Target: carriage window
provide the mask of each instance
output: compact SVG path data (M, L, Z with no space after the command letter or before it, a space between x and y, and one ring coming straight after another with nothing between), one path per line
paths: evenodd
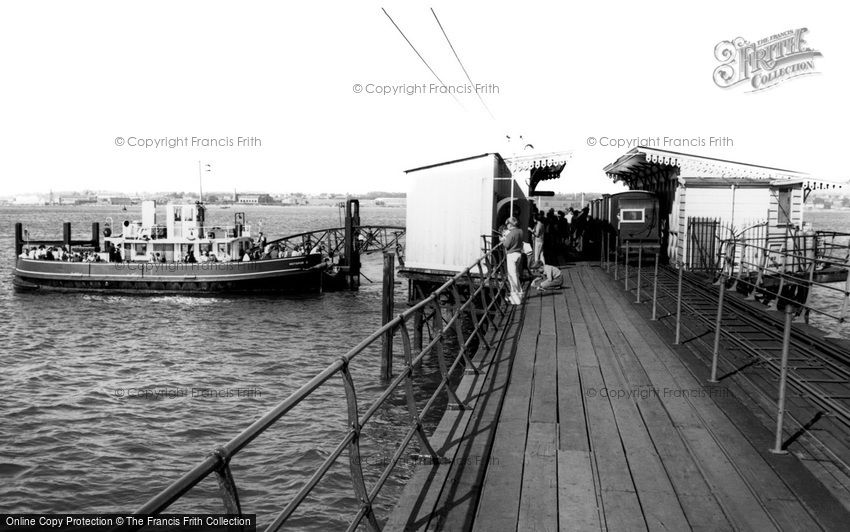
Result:
M621 209L620 214L620 221L623 223L641 223L645 221L645 209Z

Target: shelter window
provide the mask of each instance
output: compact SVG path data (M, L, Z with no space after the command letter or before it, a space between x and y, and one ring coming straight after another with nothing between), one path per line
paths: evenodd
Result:
M645 220L645 209L641 208L642 209L621 209L620 214L620 223L643 223Z

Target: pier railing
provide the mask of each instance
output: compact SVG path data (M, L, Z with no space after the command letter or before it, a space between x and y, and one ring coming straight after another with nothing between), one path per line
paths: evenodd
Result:
M448 395L448 408L464 409L464 404L455 393L451 379L462 366L465 373L481 371L474 361L476 348L491 349L484 335L488 327L496 327L496 319L505 319L504 298L507 282L505 255L501 246L496 246L430 294L372 333L227 443L219 448L136 511L137 515L157 514L162 512L210 475L215 474L226 514L242 514L239 493L229 463L248 445L334 377L341 377L345 393L348 423L346 432L330 454L276 517L266 530L279 530L334 464L347 452L353 491L359 502L359 509L350 522L349 531L364 525L371 530L380 530L373 503L414 438L418 439L425 458L435 463L442 458L432 446L422 422L444 392ZM398 388L404 386L409 426L375 484L367 486L361 466L360 436L363 429ZM356 358L388 333L400 336L403 353L403 367L361 416L350 367ZM421 409L417 405L414 394L414 368L430 353L436 355L441 379ZM408 326L414 320L421 322L424 315L432 320L429 342L423 346L414 344L421 341L421 334L412 340ZM449 337L458 347L457 356L450 362L445 353Z

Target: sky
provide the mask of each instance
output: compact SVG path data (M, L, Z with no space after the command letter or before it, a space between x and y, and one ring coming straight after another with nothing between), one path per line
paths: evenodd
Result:
M404 169L489 152L510 156L528 142L538 151L573 151L573 156L560 181L546 183L557 192L616 190L601 169L632 147L606 145L638 137L685 139L694 144L660 146L677 151L808 172L821 179L846 181L850 175L843 163L848 112L850 44L839 8L820 2L521 2L205 2L78 2L10 1L0 5L0 196L52 190L106 189L125 192L197 190L199 160L212 169L203 176L204 191L322 192L405 191ZM739 37L753 41L803 27L807 45L823 54L815 60L815 74L792 79L765 91L747 92L747 87L720 88L713 82L716 44ZM449 95L430 92L440 84L382 11L383 7L447 86L469 83L431 12L432 7L472 80L491 89L481 95L489 112L474 94ZM423 85L426 93L377 94L378 87ZM192 138L221 140L220 147L192 146ZM186 139L188 146L167 147L168 139ZM167 146L143 146L162 138ZM712 147L711 137L728 140Z

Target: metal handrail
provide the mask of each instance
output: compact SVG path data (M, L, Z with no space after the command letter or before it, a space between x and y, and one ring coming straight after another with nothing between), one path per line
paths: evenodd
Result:
M806 287L804 300L793 301L799 312L804 312L807 319L811 312L837 320L840 324L847 320L847 312L850 308L850 257L839 261L832 258L819 258L814 250L809 254L801 254L783 249L778 250L765 246L750 244L745 241L730 239L722 242L718 259L721 264L721 275L733 281L732 289L742 284L750 289L752 299L757 291L761 291L772 297L774 305L784 297L783 292L789 285ZM836 293L843 298L840 316L810 305L809 300L814 286L823 290ZM830 283L817 282L814 278L815 272L819 271L819 266L845 270L846 280L844 287L834 286ZM735 250L740 246L758 251L762 259L757 262L748 261L744 252L739 257L735 257ZM766 274L779 279L775 290L769 290L764 282ZM806 267L796 271L789 271L788 263L790 259ZM748 273L756 272L756 280L751 280L743 276L745 266ZM777 265L768 265L769 260L772 256L780 259Z
M503 294L507 287L506 257L499 244L426 297L372 333L316 375L288 397L139 508L134 514L148 515L161 513L209 475L215 473L218 478L223 502L228 513L241 513L238 494L229 466L230 460L254 440L334 376L342 375L347 403L349 429L328 457L266 530L278 530L287 520L347 448L353 485L360 507L349 528L354 530L365 518L370 529L380 529L371 505L398 463L404 450L415 435L434 461L441 459L430 443L422 422L443 391L447 392L450 402L463 408L463 404L452 389L450 379L461 362L472 371L479 371L468 354L475 337L489 350L483 331L486 323L494 325L492 315L495 311L503 316ZM361 468L359 439L362 429L403 382L405 387L410 426L390 461L371 490L367 489ZM401 335L405 366L361 417L358 408L353 380L349 368L351 362L378 339L397 332ZM413 367L435 348L442 378L422 409L417 410L413 389ZM425 314L428 309L434 322L429 343L414 356L407 324L409 318L420 312ZM452 364L447 366L443 349L445 336L451 329L457 336L459 351ZM471 316L482 315L474 323L472 334L465 339L461 324L464 312ZM443 318L443 295L452 300L449 318ZM468 285L468 297L462 303L460 285Z

